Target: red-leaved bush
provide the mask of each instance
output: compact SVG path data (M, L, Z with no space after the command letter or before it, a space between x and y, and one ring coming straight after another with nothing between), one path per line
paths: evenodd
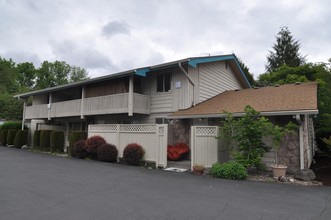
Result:
M145 152L141 145L135 143L131 143L126 146L123 152L123 159L128 163L132 165L139 165L145 153Z
M117 162L117 158L118 152L117 147L111 144L104 144L97 148L97 154L98 160L108 162Z
M89 154L92 160L93 159L97 159L97 150L101 145L106 144L106 143L105 139L100 136L92 136L86 140L85 146L86 150Z
M74 157L79 158L83 158L83 159L87 157L88 157L88 152L86 151L85 144L85 140L78 140L80 141L76 141L73 146L71 151L71 155Z

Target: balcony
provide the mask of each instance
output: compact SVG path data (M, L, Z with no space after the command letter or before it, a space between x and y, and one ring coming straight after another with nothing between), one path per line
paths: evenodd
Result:
M29 106L26 107L25 116L26 119L38 119L49 118L68 117L90 115L113 114L122 113L126 113L130 114L130 107L132 112L133 113L146 114L150 114L149 97L141 94L133 93L131 102L129 93L123 93L121 94L109 95L90 98L72 100L68 101L60 102L50 104L44 104ZM132 103L132 106L129 104Z

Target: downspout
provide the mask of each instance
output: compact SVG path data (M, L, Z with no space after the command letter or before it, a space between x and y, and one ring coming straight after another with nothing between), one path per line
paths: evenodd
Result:
M296 117L296 119L299 124L299 137L300 153L300 170L304 169L304 157L303 136L303 123L301 119L299 114L297 114Z
M189 80L189 81L193 87L193 105L194 107L196 103L195 102L195 94L194 96L195 85L193 81L184 68L182 66L180 61L179 64L178 62L179 67L184 74L186 75Z

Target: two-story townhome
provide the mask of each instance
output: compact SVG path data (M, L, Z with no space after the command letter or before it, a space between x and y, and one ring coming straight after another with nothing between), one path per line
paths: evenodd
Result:
M23 122L31 122L31 132L42 125L60 125L68 136L70 130L87 130L87 124L158 124L167 123L166 117L178 110L186 109L227 90L249 88L250 85L234 54L217 56L194 57L147 67L139 68L78 82L17 95L24 103ZM188 142L187 136L177 133L174 138L182 142ZM29 97L33 97L31 106L26 104Z

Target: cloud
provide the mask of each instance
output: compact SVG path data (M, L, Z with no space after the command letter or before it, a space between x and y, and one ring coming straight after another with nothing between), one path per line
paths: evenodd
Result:
M124 21L119 21L113 20L115 21L110 21L105 25L103 26L102 31L102 35L106 37L111 37L115 35L121 34L126 35L130 35L130 28L128 24Z
M41 61L39 57L36 53L34 53L23 51L7 51L3 53L3 57L9 59L11 58L15 63L18 63L31 62L37 67L40 65Z

